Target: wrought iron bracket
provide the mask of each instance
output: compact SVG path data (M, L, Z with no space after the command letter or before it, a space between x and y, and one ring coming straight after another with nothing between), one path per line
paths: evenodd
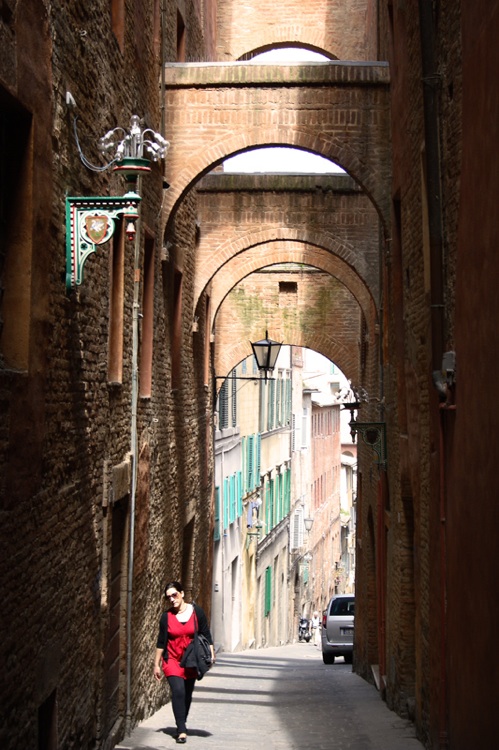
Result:
M364 443L374 450L378 457L378 464L385 467L387 462L386 445L386 422L359 422L352 419L349 424L352 434L356 432L360 434Z
M141 198L136 192L129 192L119 197L110 196L96 197L66 197L66 287L68 291L81 284L83 280L83 268L88 256L96 251L98 246L109 241L114 233L117 220L122 219L128 222L127 235L131 240L135 232L134 224L138 217L138 208Z

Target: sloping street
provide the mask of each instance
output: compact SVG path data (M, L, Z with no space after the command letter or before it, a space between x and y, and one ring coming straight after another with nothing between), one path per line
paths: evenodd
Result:
M399 717L388 709L375 688L352 672L340 657L335 665L327 666L323 664L320 650L310 644L304 643L232 654L219 654L214 668L196 687L189 720L187 746L194 748L210 748L238 750L251 750L260 747L270 750L383 750L419 750L423 747L415 737L413 725ZM175 726L171 707L169 703L147 721L140 725L118 747L129 750L162 750L175 747ZM164 683L159 689L166 689Z

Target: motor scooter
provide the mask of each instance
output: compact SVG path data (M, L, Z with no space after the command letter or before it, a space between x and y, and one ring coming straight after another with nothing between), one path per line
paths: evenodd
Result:
M302 617L299 621L299 626L298 637L299 643L304 641L308 643L311 639L311 634L310 630L309 621L307 618Z

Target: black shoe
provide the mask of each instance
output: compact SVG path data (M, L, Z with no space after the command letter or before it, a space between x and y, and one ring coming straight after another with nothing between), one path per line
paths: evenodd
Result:
M187 740L187 737L185 736L177 736L176 741L177 744L185 744Z

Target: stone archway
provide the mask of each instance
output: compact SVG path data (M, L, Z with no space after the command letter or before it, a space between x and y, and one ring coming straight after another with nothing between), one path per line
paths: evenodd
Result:
M166 165L166 177L171 187L165 194L163 224L167 232L179 203L200 178L229 156L252 148L278 145L296 147L322 156L342 166L371 198L385 228L389 226L390 166L389 72L387 63L340 63L336 61L311 65L267 66L235 63L215 65L195 64L166 66L166 133L171 145Z

